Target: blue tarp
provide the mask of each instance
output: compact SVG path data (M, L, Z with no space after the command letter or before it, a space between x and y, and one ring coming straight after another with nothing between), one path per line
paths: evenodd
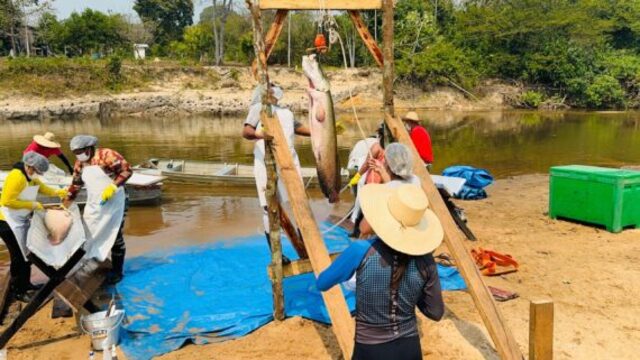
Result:
M443 176L464 178L466 182L462 190L455 194L456 199L457 198L468 200L477 200L486 198L487 195L484 189L487 186L493 183L493 177L487 170L476 168L469 166L460 165L458 166L452 166L443 170L442 174Z
M116 286L129 320L121 337L121 346L129 359L148 359L175 350L188 341L200 344L243 336L272 321L272 292L266 269L270 261L270 255L263 234L248 237L199 246L172 249L153 253L127 260L124 280ZM287 316L300 316L325 323L330 321L321 296L315 286L315 278L312 273L284 279L285 311ZM443 289L451 290L465 289L465 283L455 268L438 267ZM325 241L330 252L342 251L350 242L347 232L339 227L325 235ZM285 240L283 246L285 254L296 259L295 253L289 242ZM353 292L345 292L348 305L353 312L355 297ZM330 224L324 222L321 226L325 230Z

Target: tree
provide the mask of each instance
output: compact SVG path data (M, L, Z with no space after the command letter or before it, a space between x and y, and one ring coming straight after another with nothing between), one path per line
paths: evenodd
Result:
M162 46L166 46L172 41L177 41L182 39L184 28L193 23L193 4L192 0L136 0L133 8L145 23L149 22L155 24L154 34L155 42Z
M58 35L57 33L57 42L60 47L73 49L80 54L86 54L92 51L112 50L125 45L127 40L121 35L125 26L125 21L123 17L117 14L109 15L89 9L85 9L81 14L75 12L71 14L69 18L63 21Z
M214 56L216 65L220 65L224 62L226 25L229 17L233 12L233 0L212 0L212 5L202 10L200 23L209 23L213 30L214 40Z

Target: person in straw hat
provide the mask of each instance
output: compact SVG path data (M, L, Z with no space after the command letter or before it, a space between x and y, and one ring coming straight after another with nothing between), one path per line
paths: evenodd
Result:
M356 332L353 359L375 360L380 359L416 360L422 357L415 307L432 320L438 321L443 317L444 309L440 283L432 253L441 244L444 235L442 227L434 212L428 209L429 202L423 191L416 185L404 184L394 188L383 184L371 184L362 188L360 200L364 216L360 225L361 233L371 235L371 239L353 242L317 279L317 289L325 291L357 274L356 295Z
M410 136L413 143L422 159L429 168L434 159L431 138L427 130L420 123L420 119L417 113L413 111L409 111L401 118Z
M69 171L69 173L73 173L73 167L67 158L61 150L61 145L55 141L55 136L52 132L47 132L43 135L35 135L32 142L27 147L23 152L23 155L33 151L40 154L47 158L47 159L54 155L59 157L59 158L65 165Z

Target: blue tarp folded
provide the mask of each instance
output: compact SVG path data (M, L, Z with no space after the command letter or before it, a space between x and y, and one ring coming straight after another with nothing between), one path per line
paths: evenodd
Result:
M266 270L271 258L263 234L206 245L174 249L153 253L127 260L125 279L116 286L129 320L121 337L121 347L129 359L148 359L175 350L188 341L200 344L243 336L272 321L272 299L271 286ZM315 278L312 273L284 279L285 311L287 316L300 316L325 323L330 321L320 293L315 287ZM464 282L455 268L438 267L444 290L456 290L466 288ZM324 235L329 252L342 251L350 242L347 232L339 227ZM285 254L296 259L295 252L286 239L283 244ZM348 305L352 311L355 307L355 297L353 292L345 292ZM321 227L325 229L330 225L324 222Z
M487 170L462 165L460 166L452 166L445 169L442 173L443 176L464 178L466 182L462 190L455 195L456 198L468 200L477 200L486 198L487 195L484 189L487 186L493 183L493 177Z

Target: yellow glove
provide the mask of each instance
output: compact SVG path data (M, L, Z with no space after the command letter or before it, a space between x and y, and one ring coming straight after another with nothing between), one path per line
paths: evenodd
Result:
M361 175L358 171L349 182L348 186L351 187L356 186L361 178Z
M56 194L60 199L64 199L68 196L68 192L69 193L67 189L60 189L56 191Z
M110 200L114 195L118 188L115 184L111 183L103 192L101 198L102 199L101 204L103 204Z
M32 205L32 210L36 211L40 211L45 209L44 208L43 205L39 202L33 202Z

